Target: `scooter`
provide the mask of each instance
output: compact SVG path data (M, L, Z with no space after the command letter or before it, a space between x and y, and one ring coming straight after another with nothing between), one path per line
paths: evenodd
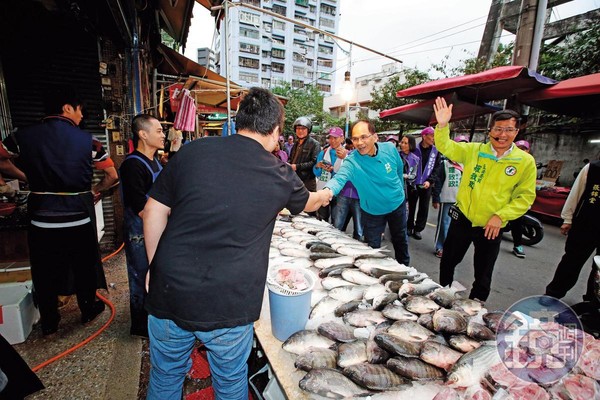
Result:
M593 257L594 279L594 289L593 293L595 297L595 301L585 301L572 305L571 308L579 318L584 331L592 335L597 339L600 338L600 254Z
M544 235L544 231L543 226L539 219L529 214L525 214L522 219L522 234L523 232L522 243L525 245L530 246L534 245L538 243L542 240ZM506 226L506 227L502 229L502 233L508 233L512 230L511 225L514 221L510 221Z

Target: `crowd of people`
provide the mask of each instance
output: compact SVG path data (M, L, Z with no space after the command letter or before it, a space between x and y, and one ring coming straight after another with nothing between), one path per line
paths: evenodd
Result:
M157 152L165 147L166 136L159 119L145 113L131 120L133 148L118 170L98 140L78 127L83 117L83 105L76 93L63 87L48 94L46 101L47 117L39 124L18 130L0 145L0 172L28 182L31 193L28 200L31 270L44 335L53 335L59 327L58 295L76 294L83 324L94 320L104 309L104 304L95 298L97 288L106 288L96 233L93 206L98 194L120 180L124 211L123 226L130 294L131 335L149 337L151 365L148 399L179 398L195 340L200 339L207 348L216 398L248 399L247 364L253 337L252 323L259 318L268 264L269 246L277 213L286 207L293 215L305 211L343 231L353 220L353 236L378 249L387 225L397 262L410 266L409 239L421 240L431 206L439 211L433 253L440 259L439 284L451 285L456 267L473 244L474 281L469 297L485 303L491 290L493 269L499 252L502 228L512 220L515 256L525 258L519 237L518 222L535 200L536 166L527 141L517 139L520 126L520 114L506 109L493 114L486 144L471 142L466 135L449 136L452 107L442 98L435 99L436 126L422 129L419 144L411 135L389 136L380 142L373 123L364 119L353 123L347 135L339 126L327 129L325 147L311 135L314 124L308 116L298 117L293 124L294 135L284 136L284 108L270 91L252 87L240 103L231 134L191 141L162 162ZM568 235L565 253L545 294L560 299L574 286L580 271L593 251L600 252L597 221L600 196L600 161L592 161L581 170L565 207L561 232ZM92 187L93 168L103 171L103 179ZM585 300L594 301L592 274ZM18 157L20 169L10 160ZM209 170L213 173L188 173ZM5 188L0 194L11 195Z

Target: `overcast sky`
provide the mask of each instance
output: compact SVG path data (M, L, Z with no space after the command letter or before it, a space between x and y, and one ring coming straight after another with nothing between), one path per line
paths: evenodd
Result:
M489 9L492 0L339 0L340 8L340 27L337 36L389 55L402 61L404 66L428 72L432 64L439 64L447 55L450 66L457 66L461 60L476 56L478 51ZM214 31L214 20L206 9L196 3L185 53L188 58L197 61L196 49L200 47L212 47ZM351 55L352 63L351 72L352 78L379 72L382 65L393 61L354 46ZM561 19L592 9L600 8L600 0L573 0L569 3L555 8L551 20ZM348 64L348 57L338 48L337 56L336 91L340 89L344 73ZM505 31L502 41L506 43L514 40L514 36ZM338 42L341 48L348 52L350 47L348 43Z

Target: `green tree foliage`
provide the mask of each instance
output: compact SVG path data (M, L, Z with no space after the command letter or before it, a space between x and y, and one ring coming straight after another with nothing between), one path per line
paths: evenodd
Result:
M600 72L600 24L593 24L590 29L572 35L559 43L545 44L542 50L538 71L544 75L557 80L563 80L571 78Z
M308 85L301 89L293 88L289 82L283 82L283 84L272 89L273 93L287 98L288 100L285 106L285 121L284 134L287 135L293 134L293 123L299 116L309 116L313 123L313 127L317 127L312 131L317 131L333 120L330 115L323 113L323 96L315 85Z
M490 66L487 66L485 59L471 56L461 61L458 66L452 67L448 64L449 56L447 56L438 64L433 64L431 69L439 73L444 77L451 77L478 73L495 67L511 65L514 47L514 43L512 42L505 45L500 43ZM468 53L464 50L467 55Z

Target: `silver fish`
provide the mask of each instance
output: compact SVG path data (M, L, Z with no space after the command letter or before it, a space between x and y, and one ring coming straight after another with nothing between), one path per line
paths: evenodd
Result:
M463 334L453 335L448 339L448 341L451 347L461 352L466 353L471 351L481 346L482 343Z
M386 320L384 316L379 311L367 310L359 310L361 309L344 314L343 318L344 322L356 327L364 327L378 324Z
M344 369L343 373L352 380L360 385L368 388L372 390L387 390L400 389L409 382L393 372L383 365L379 364L371 364L365 363L361 364L353 365Z
M448 376L447 382L450 387L469 387L479 383L489 369L494 365L500 362L501 360L496 347L491 345L484 345L470 352L465 354L457 360L451 369Z
M439 309L440 307L437 303L423 296L409 296L403 300L404 306L408 311L419 314L423 314L433 312Z
M301 369L305 371L309 371L316 368L336 368L337 362L337 351L331 349L313 348L306 352L297 356L294 364L296 368Z
M400 297L404 297L408 295L418 295L423 296L428 294L441 287L439 284L430 279L425 279L423 282L419 283L405 282L400 288L398 293Z
M352 342L344 343L340 344L338 348L338 352L337 365L342 368L348 367L352 365L363 363L367 361L366 344L365 340L356 340Z
M354 262L354 258L349 256L341 256L343 257L339 257L327 259L320 259L315 261L314 264L316 267L321 269L330 267L334 265L346 264L350 264Z
M496 336L493 331L486 326L475 322L469 322L467 327L466 334L470 337L478 340L482 340L486 341L490 340L494 340Z
M333 369L319 368L310 370L300 381L299 386L302 390L332 399L347 399L359 395L364 395L368 394L368 390L359 386L340 372Z
M337 253L333 253L325 252L324 253L310 252L309 259L315 261L321 259L333 259L337 258L342 257L342 255Z
M359 300L363 298L364 291L367 289L367 286L361 285L352 285L348 286L342 286L334 288L329 291L329 296L335 299L339 300L343 302L347 302L355 300Z
M329 296L326 296L321 299L312 309L309 315L309 319L313 319L331 313L333 313L335 309L343 303L342 301L333 298Z
M348 281L361 285L370 285L379 284L378 279L370 276L358 270L353 268L354 269L346 269L342 271L342 278Z
M418 317L417 322L424 327L432 331L435 331L433 323L433 313L428 313L426 314L422 314Z
M316 348L331 348L335 343L335 342L319 334L313 330L302 330L291 335L282 345L282 347L285 351L296 354L302 354L308 351L311 347Z
M321 278L325 278L329 276L335 276L340 277L343 270L347 268L352 268L354 264L339 264L341 265L336 265L326 268L321 269L318 273L319 277Z
M444 287L437 289L426 296L433 300L440 305L447 308L451 307L453 301L458 300L462 298L460 293L466 289L462 285L459 287L453 285L449 287Z
M463 315L463 314L455 310L452 310L443 308L434 312L432 319L434 330L437 332L441 332L454 334L461 333L465 332L467 327L468 321Z
M453 300L451 308L456 310L463 311L468 314L472 316L477 314L483 307L483 303L479 301L470 299L458 299L454 301Z
M391 325L391 321L384 321L376 326L371 332L366 342L367 362L374 364L384 363L388 359L390 358L390 353L385 350L376 344L375 339L376 334L384 333Z
M338 342L351 342L356 340L354 333L354 329L347 325L342 324L334 322L326 322L319 325L317 329L318 333L328 338Z
M419 358L428 363L434 365L447 371L450 369L463 354L448 347L438 342L433 341L429 341L422 344L421 350Z
M373 306L373 309L379 311L385 308L388 304L392 303L397 300L398 300L398 295L395 293L385 293L375 297L372 302Z
M337 317L343 317L343 315L349 312L356 310L362 303L362 301L358 300L354 300L356 301L349 301L351 302L344 303L337 307L334 311L334 315Z
M414 380L434 380L443 379L446 375L444 371L441 369L425 362L417 358L411 358L398 356L388 360L386 364L390 370L404 377Z
M414 321L396 321L388 328L387 333L398 337L403 340L415 342L423 342L436 335L435 333L422 326L418 323Z
M373 300L376 297L380 295L390 293L389 289L386 288L385 285L378 283L374 283L376 284L371 284L365 291L363 296L364 300L369 301Z
M404 283L405 281L409 282L413 280L413 278L418 275L415 275L408 271L404 271L406 272L397 272L387 273L383 275L379 276L379 282L383 284L387 283L389 281L393 281L400 282ZM373 274L373 269L371 271Z
M374 339L378 346L393 354L394 354L406 357L419 357L423 343L419 342L415 342L407 341L403 340L396 336L386 333L381 333L376 335L375 335Z
M328 290L335 289L333 288L344 286L353 286L357 285L353 283L339 277L327 277L322 279L321 283L323 287L324 288Z
M382 311L382 314L387 318L395 320L408 320L415 321L419 318L417 314L412 313L404 308L401 304L392 303L387 305L386 305Z
M380 257L383 258L388 256L382 252L382 249L374 249L366 247L362 248L347 246L343 246L336 249L337 252L344 255L357 257L360 256Z

